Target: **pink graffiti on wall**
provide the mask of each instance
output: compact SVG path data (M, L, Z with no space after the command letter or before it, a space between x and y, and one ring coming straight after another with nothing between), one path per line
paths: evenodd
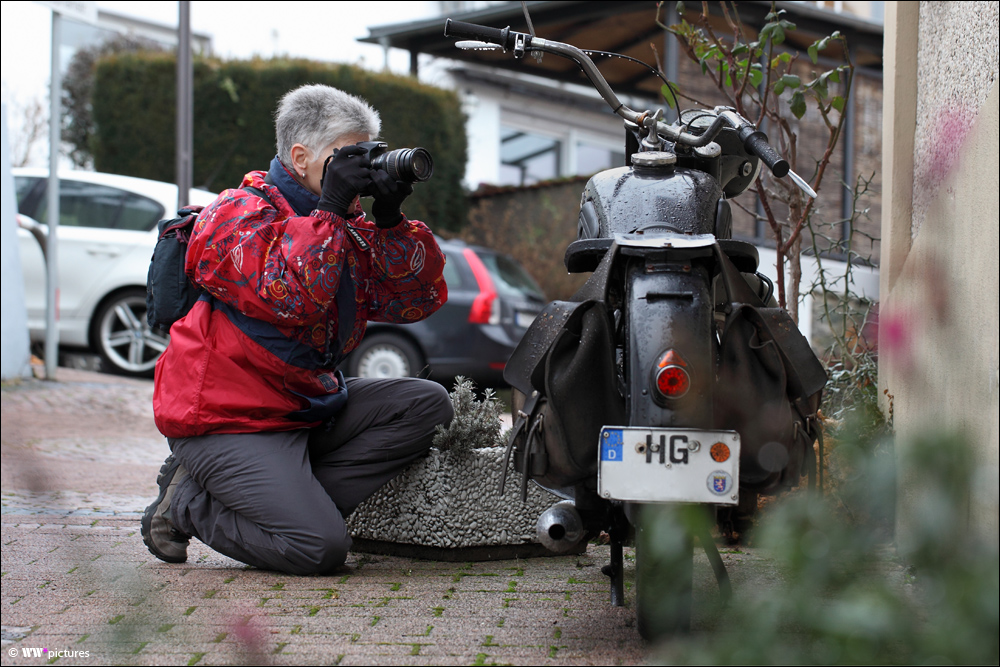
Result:
M915 166L915 183L918 192L922 190L936 190L958 166L966 137L972 129L977 113L973 108L954 104L950 104L937 115L933 129L930 133L930 144L926 150L918 150L918 162Z

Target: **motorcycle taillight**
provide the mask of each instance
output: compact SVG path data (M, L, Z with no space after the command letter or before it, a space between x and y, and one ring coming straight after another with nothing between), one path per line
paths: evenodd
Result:
M684 396L690 388L690 376L683 366L687 365L678 353L674 350L668 350L661 358L657 365L658 369L655 374L655 386L658 392L665 398L675 399Z
M677 366L669 366L660 370L656 376L656 386L658 391L666 398L679 398L686 394L690 387L690 378L687 372L683 369Z

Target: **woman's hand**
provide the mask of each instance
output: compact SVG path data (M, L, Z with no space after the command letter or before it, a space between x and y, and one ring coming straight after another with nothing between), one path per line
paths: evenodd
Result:
M325 162L322 183L322 193L316 209L330 212L346 218L356 197L370 189L373 174L365 149L351 144L338 150Z
M371 170L371 177L372 187L369 193L375 197L372 210L376 225L380 228L389 228L394 227L402 221L401 204L413 191L412 185L404 181L396 181L387 172L380 170Z

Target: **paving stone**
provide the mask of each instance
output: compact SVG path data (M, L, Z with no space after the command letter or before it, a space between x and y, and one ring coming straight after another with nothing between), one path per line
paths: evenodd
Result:
M582 555L475 562L438 562L391 555L351 554L344 569L330 576L296 577L250 569L193 541L185 565L163 564L148 553L139 536L139 514L157 492L155 477L167 450L151 419L152 383L60 368L58 382L27 381L2 388L2 493L0 529L4 649L33 647L89 651L89 656L58 660L59 664L402 664L406 665L533 664L636 664L650 657L635 629L632 592L626 590L626 608L612 608L608 602L608 582L599 569L609 558L609 547L591 544ZM778 582L772 568L759 568L764 558L749 548L743 555L724 555L738 589ZM704 623L718 598L707 561L700 555L695 562L695 623ZM39 664L41 659L4 655L4 665ZM626 558L626 583L632 582L634 562Z

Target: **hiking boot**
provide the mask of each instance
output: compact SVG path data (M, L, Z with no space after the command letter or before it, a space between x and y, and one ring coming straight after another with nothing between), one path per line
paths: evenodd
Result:
M189 476L186 470L171 453L161 467L157 480L160 491L158 498L146 508L141 520L141 533L143 541L153 555L167 563L184 563L188 557L186 551L191 537L176 529L171 520L170 511L171 501L179 483Z

